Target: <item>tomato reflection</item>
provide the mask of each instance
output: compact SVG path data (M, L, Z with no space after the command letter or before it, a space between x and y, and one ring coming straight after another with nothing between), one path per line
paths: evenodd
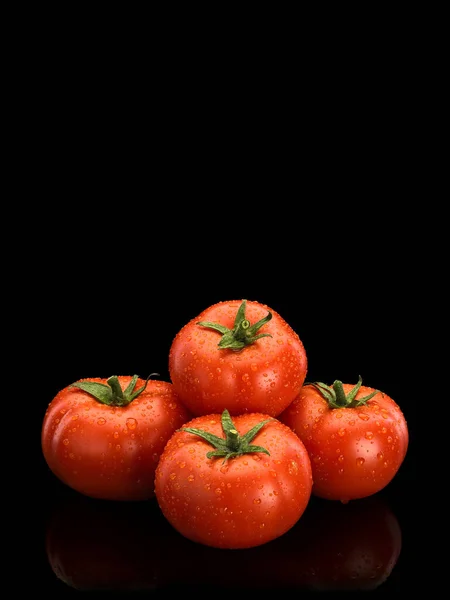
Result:
M294 580L301 579L303 586L309 589L334 591L343 590L374 590L387 580L398 560L401 551L402 539L399 522L380 493L371 497L354 501L347 504L318 499L310 504L308 515L304 522L299 522L286 538L286 544L301 547L301 556L295 557L293 552L288 551L285 555L287 573L293 572L295 567L300 571L295 575Z
M69 586L81 590L144 590L158 588L161 583L161 559L160 546L169 543L176 544L178 537L164 518L155 501L139 502L116 502L97 500L76 494L62 499L54 509L47 525L46 536L46 550L49 563L56 576Z
M229 588L253 590L262 588L320 590L368 590L377 588L389 577L398 559L401 549L401 533L398 521L380 494L346 504L313 498L298 523L283 536L262 546L246 550L221 550L197 544L184 538L169 525L153 500L141 503L115 503L74 496L58 505L48 523L46 543L48 561L56 576L69 586L82 590L149 590L153 589L208 590Z

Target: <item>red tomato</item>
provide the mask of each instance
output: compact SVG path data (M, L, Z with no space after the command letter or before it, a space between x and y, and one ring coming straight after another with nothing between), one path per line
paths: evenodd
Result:
M154 497L154 475L157 464L166 442L176 429L192 417L180 402L170 382L151 380L144 381L136 376L113 376L108 379L95 378L83 379L61 390L50 403L43 421L41 439L43 453L49 467L60 480L80 493L96 498L115 500L142 500Z
M237 301L221 302L209 307L185 325L174 338L169 353L169 371L171 380L180 399L195 416L223 412L226 408L231 415L259 412L275 417L283 411L298 394L305 379L307 368L307 359L305 349L298 335L280 315L260 302Z
M218 548L248 548L261 545L282 535L296 523L303 513L309 501L312 484L310 461L304 445L294 433L279 421L261 413L247 414L235 417L233 422L227 410L222 415L214 414L194 418L171 437L164 450L156 470L155 485L156 497L163 513L175 529L192 541Z
M361 377L355 386L335 381L332 387L319 383L305 385L298 396L278 418L295 432L303 442L310 456L314 482L312 494L328 499L346 501L370 496L385 487L397 473L406 455L408 444L408 430L405 418L396 402L383 392L363 385Z

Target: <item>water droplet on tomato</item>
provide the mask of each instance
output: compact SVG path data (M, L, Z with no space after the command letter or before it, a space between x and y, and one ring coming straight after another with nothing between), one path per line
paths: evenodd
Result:
M371 440L372 439L374 435L371 431L367 431L365 434L365 438L368 440Z
M367 414L360 412L359 411L358 416L361 420L365 421L369 420L369 416Z
M76 420L80 417L79 416L78 414L74 414L71 418L71 420L75 421Z
M383 460L384 456L383 452L379 452L377 455L377 457L379 460Z
M339 428L338 435L342 437L345 435L345 430L346 432L345 428L341 428L340 430Z
M106 420L102 417L98 419L97 422L98 425L104 425L106 422Z
M133 418L127 418L126 423L127 428L131 430L134 430L137 426L137 420Z
M113 435L116 440L119 436L119 432L118 431L114 431L114 434Z
M63 440L63 444L67 446L69 444L69 440L67 438Z
M362 457L358 457L356 460L356 462L357 466L361 466L365 463L365 459Z

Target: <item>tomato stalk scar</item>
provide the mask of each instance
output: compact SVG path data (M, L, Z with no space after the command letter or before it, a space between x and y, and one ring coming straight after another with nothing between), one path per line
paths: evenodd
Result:
M223 430L225 435L225 439L217 436L209 432L195 428L186 427L178 430L187 432L196 435L200 437L212 445L216 449L206 454L207 458L220 457L224 457L223 464L230 458L243 455L243 454L261 452L270 455L269 451L261 446L251 445L250 443L265 424L274 419L268 419L261 422L256 425L245 434L241 436L235 427L228 410L225 409L222 414L221 421Z
M103 404L123 407L128 405L146 389L149 379L153 376L159 376L159 373L151 373L147 378L143 386L137 390L134 390L139 376L134 375L126 389L122 390L117 376L112 376L107 379L107 385L102 383L89 381L81 381L73 383L68 387L76 387L90 394L94 399Z
M265 317L253 325L247 320L245 314L247 301L244 298L237 312L233 328L230 329L218 323L206 321L197 322L197 325L212 329L222 334L222 336L218 344L219 349L230 349L236 351L242 350L245 347L252 344L258 339L265 337L273 337L269 333L257 333L261 328L265 324L272 319L272 313L269 311Z
M321 382L308 383L304 385L311 385L316 388L327 401L331 409L340 408L355 408L364 405L379 392L376 390L364 397L357 400L355 398L362 384L362 378L359 376L358 382L347 395L343 388L342 380L335 380L331 387Z

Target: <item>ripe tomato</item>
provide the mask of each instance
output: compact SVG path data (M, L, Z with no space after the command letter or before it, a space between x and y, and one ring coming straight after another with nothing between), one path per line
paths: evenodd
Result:
M118 500L142 500L154 497L154 475L156 466L166 442L176 429L192 417L184 406L180 403L171 383L157 380L142 380L135 376L114 376L107 379L95 378L83 379L61 390L50 403L43 420L41 439L43 453L48 466L61 481L81 493L96 498Z
M304 445L294 433L279 421L261 413L245 414L232 419L226 409L222 414L205 415L193 419L171 437L164 450L156 470L155 485L156 497L163 513L175 529L192 541L218 548L248 548L261 545L282 535L298 521L307 506L311 493L312 482L310 461Z
M300 391L305 379L307 368L307 358L304 346L298 335L280 315L260 302L223 301L209 307L185 325L177 334L172 342L169 354L169 371L171 380L180 399L195 416L217 413L227 409L231 415L239 415L244 413L259 412L275 417L283 411Z
M336 380L331 387L322 383L306 384L298 396L278 418L290 427L302 440L310 456L314 483L312 493L326 499L346 501L370 496L385 487L397 473L406 455L409 437L406 419L395 401L383 392L363 385L360 377L358 383L354 386Z

